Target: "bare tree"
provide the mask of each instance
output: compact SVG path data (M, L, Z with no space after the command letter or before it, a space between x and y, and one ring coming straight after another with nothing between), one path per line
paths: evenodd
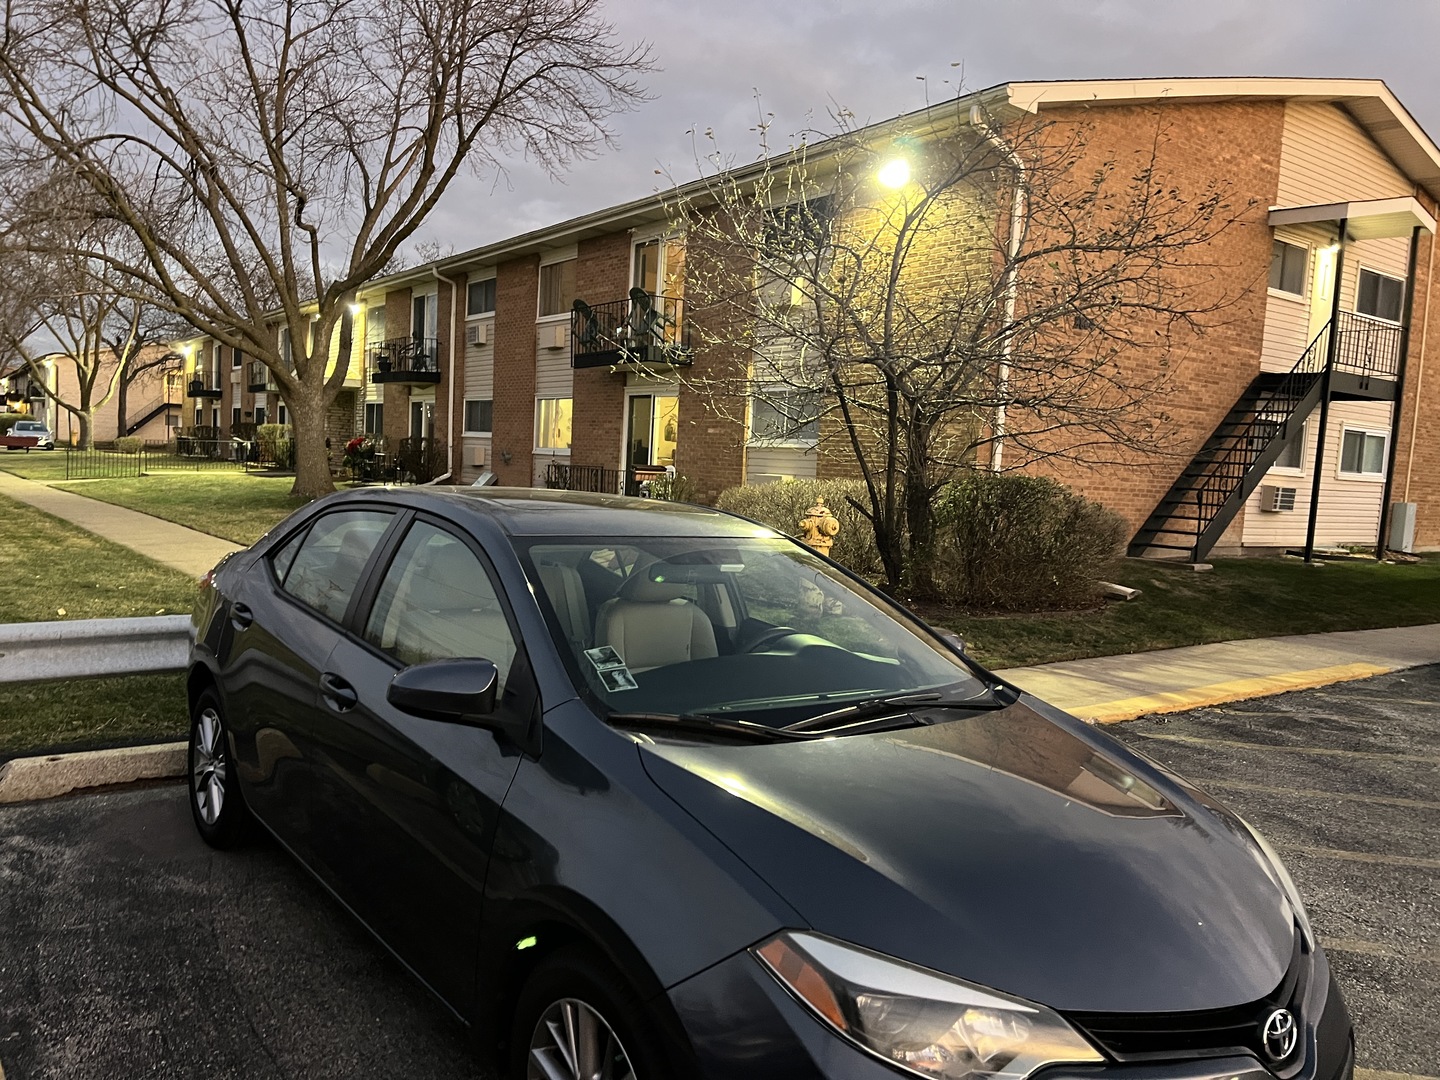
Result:
M117 284L118 273L103 260L78 255L75 250L41 253L0 247L0 355L10 364L28 369L33 384L61 411L68 412L78 424L78 446L88 450L94 444L94 414L114 397L120 397L119 434L124 434L124 391L145 372L173 365L174 354L165 346L174 330L174 320L152 304L127 294L126 284ZM92 228L86 239L73 241L73 249L114 250L114 230ZM49 380L46 364L61 364L73 371L73 392L66 384L72 380ZM96 234L105 231L112 233L110 243Z
M1004 124L953 105L930 110L915 129L853 130L840 113L835 134L800 139L790 150L738 167L713 154L701 158L702 180L678 186L665 198L687 245L687 311L700 340L750 355L749 365L696 366L683 376L733 421L752 425L751 438L815 436L820 453L846 462L838 471L857 470L868 496L858 507L874 526L888 586L930 590L937 494L962 470L1126 461L1164 447L1171 425L1165 407L1173 354L1237 296L1208 243L1250 209L1232 206L1224 182L1189 191L1167 180L1163 163L1165 132L1157 126L1151 144L1123 156L1091 143L1086 126L1025 119Z
M420 227L462 168L500 170L506 154L523 153L554 171L606 140L605 120L641 97L634 80L646 65L646 49L621 45L591 0L101 0L9 0L0 45L0 145L8 161L27 167L41 161L80 184L94 205L136 239L137 254L111 260L136 296L159 296L166 310L218 341L267 364L294 419L297 455L296 495L314 496L332 489L324 445L325 410L343 386L354 346L351 307L358 289L379 272ZM289 331L288 357L273 328L276 322Z

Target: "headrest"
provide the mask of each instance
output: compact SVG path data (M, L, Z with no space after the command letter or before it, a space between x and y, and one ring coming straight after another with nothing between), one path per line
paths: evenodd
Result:
M664 581L659 583L650 579L650 571L646 569L633 574L620 588L618 595L623 600L646 603L662 603L671 601L686 596L686 583Z

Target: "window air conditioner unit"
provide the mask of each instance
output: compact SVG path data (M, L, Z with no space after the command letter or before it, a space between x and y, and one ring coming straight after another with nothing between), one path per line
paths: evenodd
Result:
M471 346L482 346L488 344L488 324L477 322L468 324L466 328L466 345Z
M486 463L486 447L482 445L471 445L467 448L469 460L468 464L473 467L483 467Z
M570 334L570 325L566 322L547 325L541 328L541 343L544 348L554 350L563 349L569 344Z
M1297 489L1293 487L1282 487L1266 485L1262 485L1260 492L1260 509L1264 512L1288 512L1295 510L1296 493Z

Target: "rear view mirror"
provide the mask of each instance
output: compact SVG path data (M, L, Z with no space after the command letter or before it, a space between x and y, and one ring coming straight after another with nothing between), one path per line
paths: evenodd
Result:
M495 664L485 659L443 659L415 665L400 672L393 678L387 692L387 700L394 707L412 715L435 720L486 726L485 719L495 710L498 676Z

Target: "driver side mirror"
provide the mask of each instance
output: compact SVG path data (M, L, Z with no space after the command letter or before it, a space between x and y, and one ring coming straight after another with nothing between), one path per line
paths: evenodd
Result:
M482 659L442 659L419 664L405 669L394 676L387 691L387 701L398 710L427 719L478 726L493 726L484 721L495 709L498 679L497 669L491 661Z

